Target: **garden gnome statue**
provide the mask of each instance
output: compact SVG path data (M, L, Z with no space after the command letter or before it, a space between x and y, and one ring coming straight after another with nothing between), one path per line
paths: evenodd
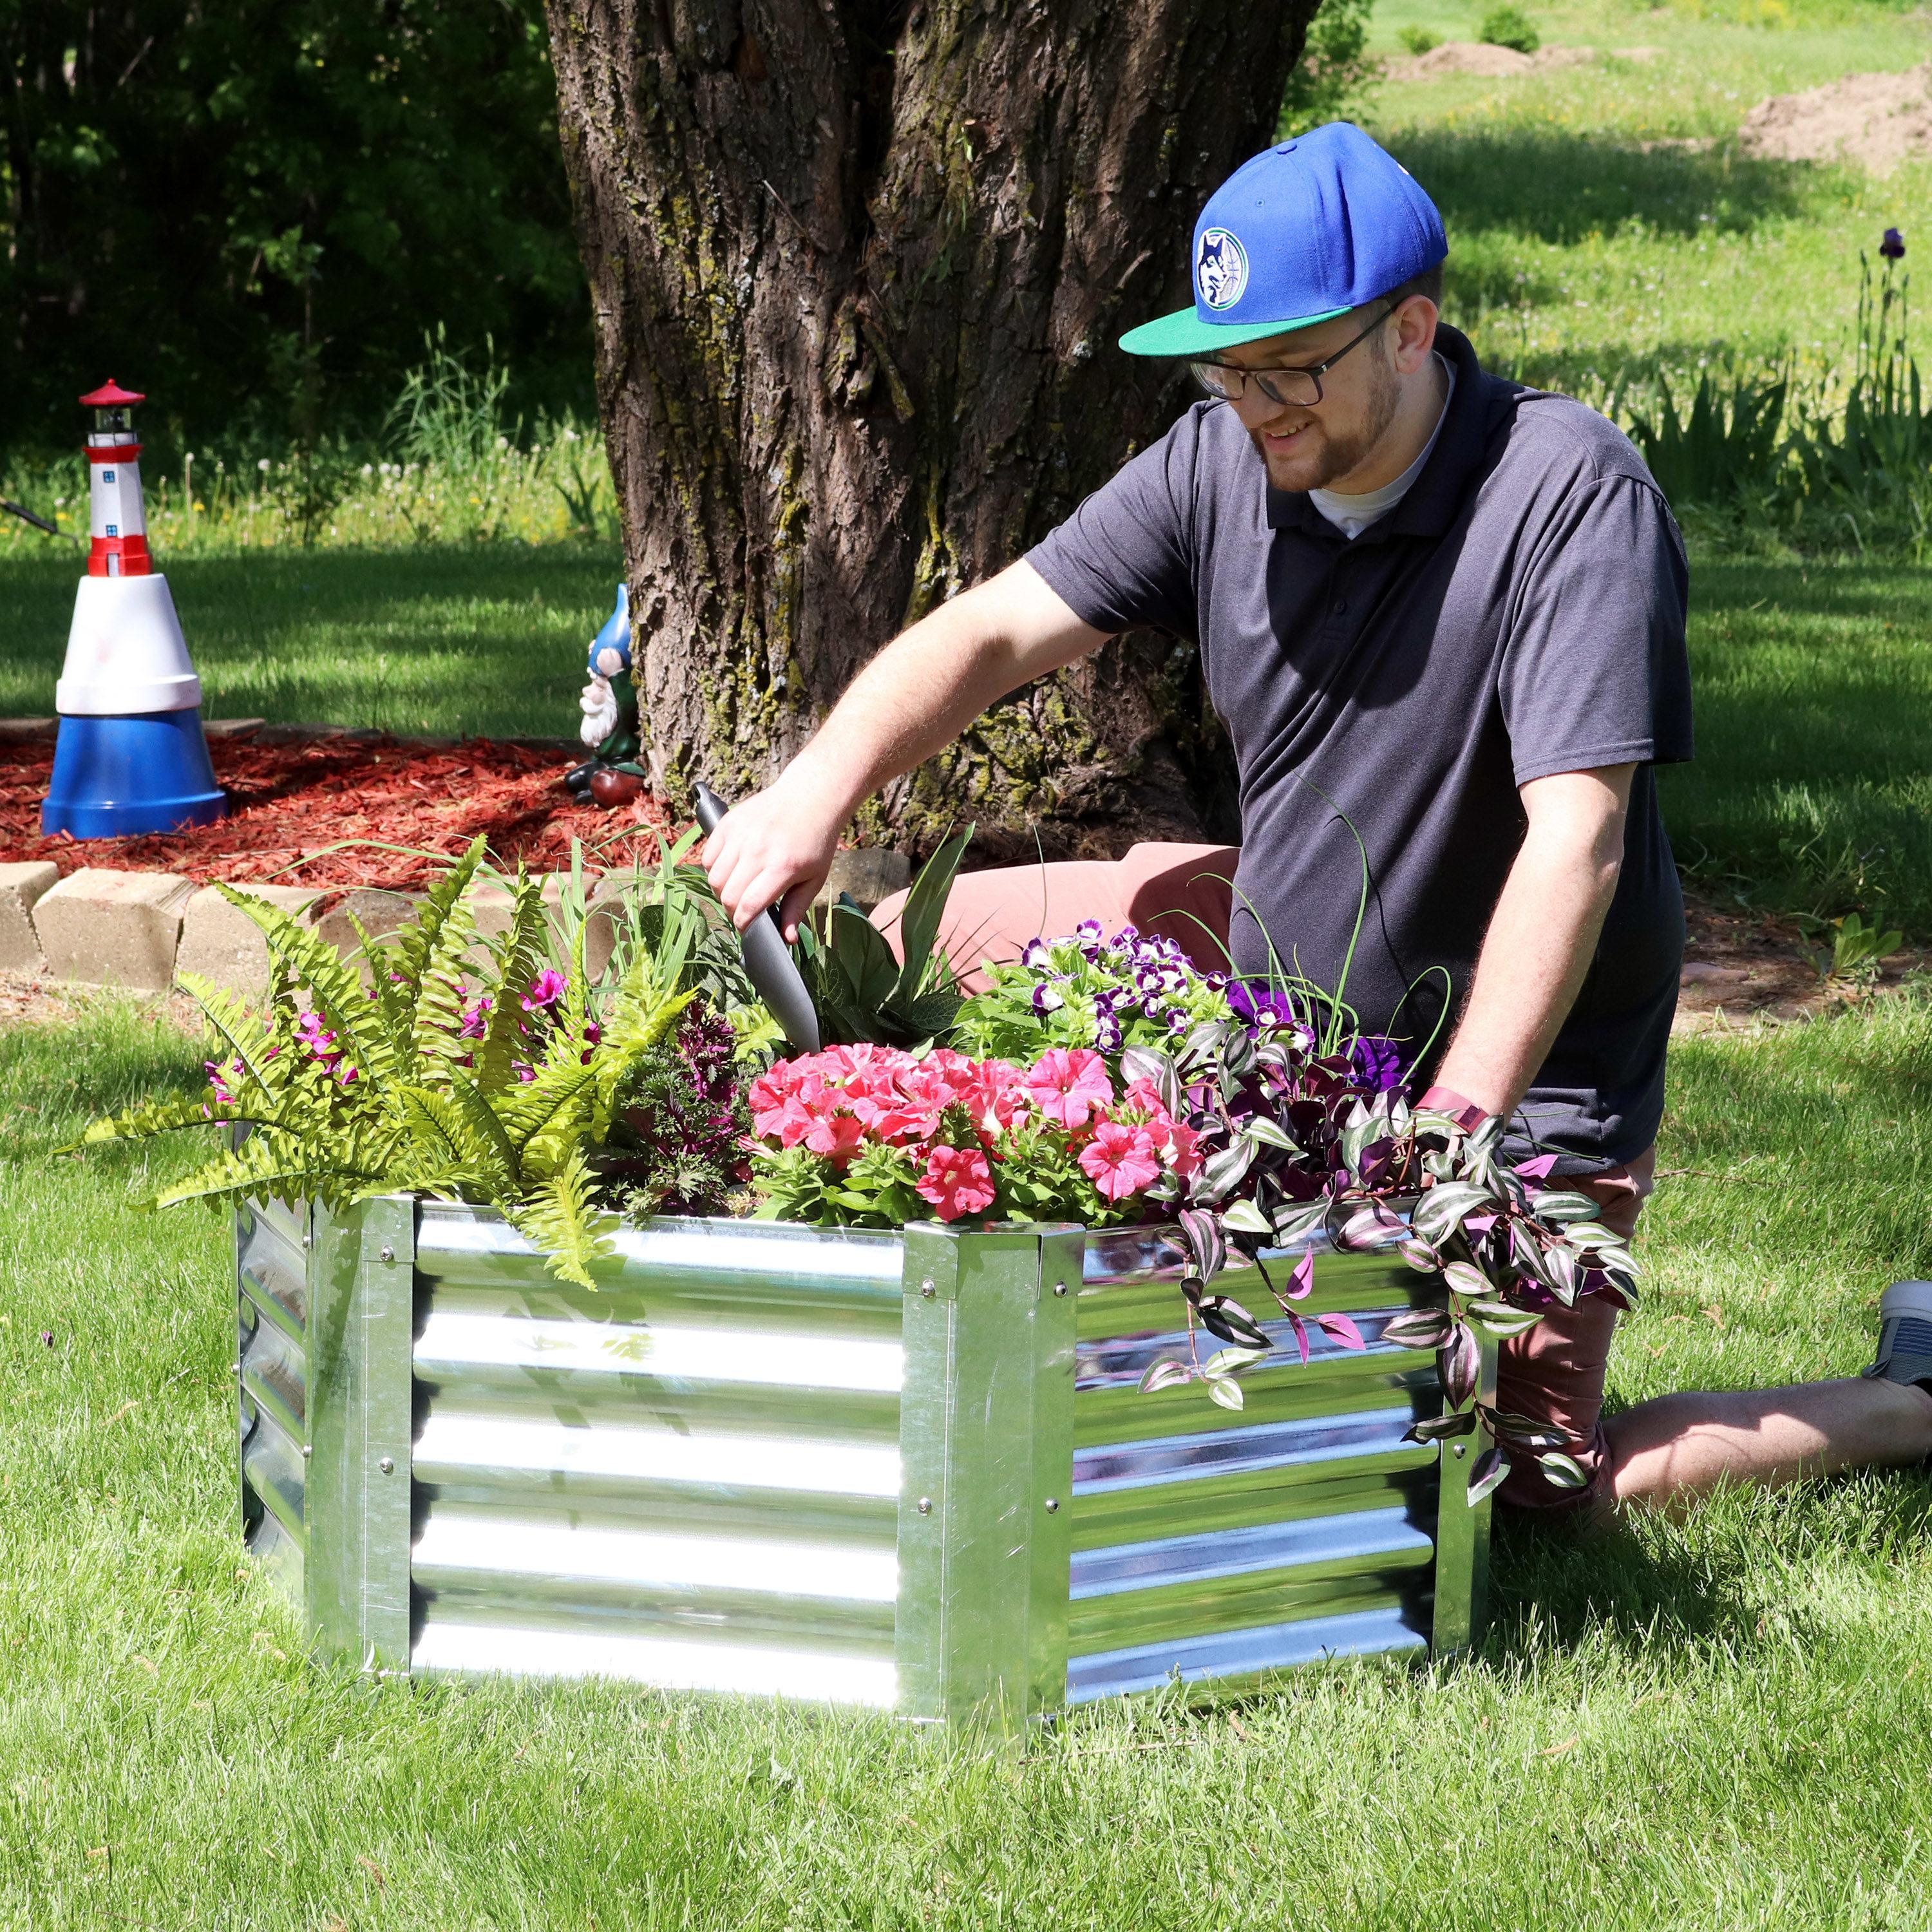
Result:
M591 752L590 758L569 773L566 782L572 792L580 795L587 790L598 804L608 807L623 804L637 797L644 788L645 773L637 761L640 749L638 694L632 678L632 636L626 584L619 584L613 613L590 644L588 662L590 680L581 696L581 739Z
M80 580L56 705L60 717L53 769L42 814L42 832L84 839L167 832L219 820L226 812L226 797L216 784L200 720L201 692L164 576L154 572L146 540L139 440L130 424L131 409L146 398L110 381L79 400L94 412L95 431L88 436L92 540L87 575Z

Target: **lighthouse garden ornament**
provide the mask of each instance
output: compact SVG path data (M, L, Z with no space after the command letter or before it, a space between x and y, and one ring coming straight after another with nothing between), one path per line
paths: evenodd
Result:
M94 412L94 430L88 436L92 538L87 574L80 582L64 668L56 690L59 724L53 771L42 815L42 831L84 839L164 833L218 821L226 812L226 796L216 784L201 725L201 693L164 576L154 571L146 538L138 440L130 414L146 398L110 381L79 400Z

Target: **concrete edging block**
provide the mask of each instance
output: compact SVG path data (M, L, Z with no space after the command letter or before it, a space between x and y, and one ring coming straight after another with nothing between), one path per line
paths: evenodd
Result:
M269 962L266 939L259 927L224 897L219 888L210 884L195 891L185 904L176 973L193 971L223 988L246 996L264 996L268 988ZM231 888L301 917L321 895L321 888L242 883Z
M58 867L50 861L0 863L0 970L37 974L44 969L44 960L32 920L33 907L59 880Z
M172 874L85 868L69 875L40 896L32 912L33 926L50 976L58 979L161 992L171 987L184 909L196 890L194 881Z

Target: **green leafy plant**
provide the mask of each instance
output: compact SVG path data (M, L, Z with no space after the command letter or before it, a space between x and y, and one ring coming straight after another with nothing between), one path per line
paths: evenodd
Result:
M818 1016L822 1040L826 1046L866 1042L908 1048L946 1036L962 1004L956 974L938 940L946 898L974 829L970 826L946 839L921 868L910 890L899 922L902 958L896 958L887 939L850 898L842 896L818 926L808 922L800 927L797 962Z
M1808 410L1792 442L1807 496L1839 517L1858 547L1865 548L1877 530L1904 525L1922 544L1932 532L1932 412L1909 340L1909 280L1888 255L1877 278L1864 256L1855 332L1853 368L1840 405L1834 412L1822 399Z
M554 940L538 883L517 876L506 931L487 945L479 937L467 892L484 858L482 838L432 888L411 920L380 942L358 926L358 957L346 961L312 928L258 899L222 888L231 902L263 932L272 964L266 1014L195 975L182 976L220 1042L209 1101L171 1101L139 1108L91 1126L88 1142L242 1124L246 1137L159 1196L160 1207L192 1200L233 1205L261 1195L312 1198L337 1208L376 1195L403 1192L492 1205L548 1254L554 1273L587 1287L610 1243L598 1231L590 1151L603 1143L656 1046L694 996L680 988L699 917L688 899L670 908L658 950L635 944L621 976L596 1003L584 963L586 922L577 918L564 935L567 971L544 964Z
M1301 57L1288 79L1279 119L1280 132L1284 138L1335 119L1352 118L1360 112L1372 89L1383 76L1382 64L1366 52L1373 0L1325 0L1309 26Z
M1882 962L1898 952L1903 946L1903 932L1898 929L1884 929L1882 919L1875 917L1869 925L1855 910L1829 922L1832 940L1829 955L1821 959L1821 965L1827 978L1853 984L1870 984L1876 980Z
M1397 37L1400 44L1411 56L1420 57L1442 44L1441 37L1426 27L1412 24L1401 28Z
M1492 7L1484 14L1478 32L1481 43L1507 47L1526 55L1535 53L1542 44L1540 31L1523 9L1513 4L1504 4Z
M1768 483L1784 454L1778 438L1789 390L1789 377L1780 374L1767 381L1736 377L1722 388L1708 372L1700 379L1688 416L1681 416L1667 381L1659 377L1658 407L1654 415L1632 415L1631 434L1659 486L1672 504L1715 503L1733 499L1749 485Z

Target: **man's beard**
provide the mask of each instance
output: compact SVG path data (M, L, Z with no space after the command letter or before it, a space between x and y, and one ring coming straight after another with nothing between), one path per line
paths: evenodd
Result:
M1304 454L1298 452L1288 460L1281 475L1270 462L1262 430L1255 428L1248 432L1268 468L1270 483L1278 490L1295 493L1326 488L1352 473L1363 464L1389 429L1400 406L1400 386L1397 375L1377 344L1367 344L1374 375L1363 406L1363 418L1351 432L1338 435L1317 410L1310 412L1310 426L1318 438Z

